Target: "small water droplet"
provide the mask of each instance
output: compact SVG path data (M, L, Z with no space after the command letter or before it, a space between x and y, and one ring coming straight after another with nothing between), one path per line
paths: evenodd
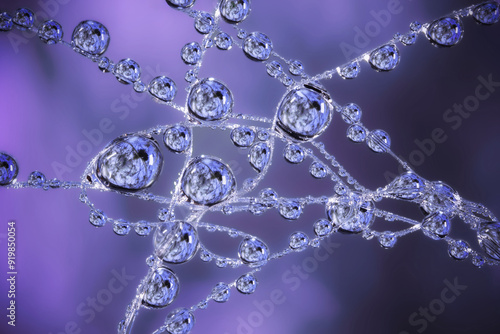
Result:
M449 47L453 46L457 44L461 41L464 32L462 23L458 18L452 17L446 17L433 21L427 30L426 36L433 45L440 47Z
M308 242L309 244L309 239L307 235L305 233L301 232L295 232L290 236L289 240L289 244L290 248L296 251L301 251L307 248Z
M115 66L113 72L118 81L124 84L132 84L140 79L141 72L139 64L129 58L125 59L121 59Z
M358 61L354 61L343 67L344 68L339 69L339 75L344 79L353 79L357 77L359 75L361 68Z
M204 12L200 12L202 13L199 13L195 20L195 28L199 33L203 34L207 34L211 32L213 30L215 22L214 18L208 13Z
M188 334L192 329L195 323L195 319L193 314L188 309L184 308L177 308L169 313L165 319L165 323L168 333L173 334Z
M74 30L72 36L72 44L76 49L79 52L85 55L96 56L103 54L108 48L110 40L110 35L105 26L98 22L90 20L86 20L79 23Z
M388 44L381 47L375 50L370 54L369 61L371 65L375 70L380 71L389 71L394 69L399 64L400 60L400 55L397 46L392 44Z
M226 34L228 33L220 32L215 38L215 42L217 47L221 50L228 50L232 48L233 41L230 35Z
M258 32L253 32L245 38L243 48L244 53L252 60L261 61L267 60L270 56L273 49L273 44L269 37L262 33Z
M286 200L281 203L280 202L279 211L281 216L286 219L291 220L295 220L299 218L302 213L302 205L296 200Z
M181 53L181 57L185 64L191 65L195 65L201 60L202 52L201 46L196 42L190 42L192 43L188 43L182 48Z
M250 12L250 0L223 0L220 5L220 10L222 17L230 23L237 23L241 22L246 19Z
M190 129L182 125L175 125L165 130L163 139L164 143L168 149L175 153L182 153L189 149L191 145L191 133Z
M230 134L231 139L236 146L241 147L247 147L251 146L255 139L256 135L255 136L255 131L248 127L244 126L240 126L233 129Z
M171 79L165 76L160 76L153 79L148 85L148 89L151 95L160 100L166 102L172 101L176 95L177 89L175 82Z
M245 294L250 294L254 293L257 287L258 283L258 282L254 275L250 274L246 274L239 277L236 282L236 287L239 292Z
M251 267L257 267L262 266L266 264L269 258L269 251L267 245L259 239L247 237L240 243L238 255L243 262Z
M347 137L352 141L356 143L359 143L365 141L366 137L366 130L361 126L356 124L350 126L347 131Z
M167 306L172 303L177 296L179 289L179 281L175 274L169 269L160 267L150 274L146 283L146 289L142 304L147 308L159 309Z
M194 227L190 223L179 221L162 223L157 229L154 238L155 255L164 261L164 262L177 264L186 262L192 259L195 255L198 249L199 242L197 233Z
M384 153L389 151L391 145L391 141L389 135L383 130L378 130L371 131L368 135L366 140L368 145L372 151L379 153Z
M207 78L198 82L192 87L188 97L188 109L191 115L201 120L208 121L213 121L222 120L228 118L233 108L233 97L231 91L222 83L212 78Z
M45 43L50 45L53 44L58 43L62 40L63 36L63 32L62 27L59 23L53 20L50 20L43 22L41 26L38 30L38 35L41 40Z
M213 289L211 293L211 298L215 301L219 303L223 303L228 301L230 297L230 289L228 285L224 283L221 282L216 285Z
M477 5L474 9L473 14L474 19L479 23L487 25L490 25L498 22L500 18L500 5L495 1L490 1L485 3Z
M267 143L263 142L259 142L251 147L248 157L250 163L258 172L262 172L268 164L270 160L271 156L271 149Z

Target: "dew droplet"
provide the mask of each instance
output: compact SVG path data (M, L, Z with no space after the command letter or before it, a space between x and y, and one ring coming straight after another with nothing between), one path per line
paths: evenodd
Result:
M265 169L269 162L271 157L271 149L267 143L263 142L259 142L251 147L250 151L248 156L250 164L259 172L261 172Z
M317 179L321 179L326 177L328 173L325 166L321 163L317 162L313 162L310 166L309 171L312 176Z
M378 71L388 71L392 70L399 64L400 60L400 55L397 46L392 44L388 44L376 49L370 54L369 61L372 67L373 68Z
M220 5L220 10L222 17L230 23L237 23L241 22L246 19L250 12L250 0L223 0Z
M289 72L293 75L297 76L301 76L304 72L304 68L302 62L301 62L297 60L294 60L289 63Z
M202 13L199 13L195 20L195 28L199 33L203 34L207 34L211 32L213 30L215 22L214 18L208 13L204 12L200 12Z
M482 223L479 228L477 235L479 243L481 247L490 259L497 261L500 261L500 224L497 222L489 222L487 223Z
M185 308L177 308L169 313L166 318L165 323L168 334L188 334L192 329L195 323L195 318L192 312Z
M199 244L198 235L194 227L190 223L179 221L172 222L166 222L158 226L154 238L155 255L167 263L177 264L186 262L190 260L195 256Z
M103 54L108 48L110 40L110 35L105 26L98 22L90 20L86 20L79 23L75 28L72 35L72 46L79 52L85 55L96 56Z
M362 113L361 108L357 105L353 103L348 104L342 108L342 119L348 124L354 124L359 122L361 118Z
M226 200L234 191L236 187L236 181L230 167L217 159L212 157L201 156L191 160L185 170L182 177L181 186L183 193L193 202L202 205L212 205Z
M307 248L308 242L309 244L309 239L307 235L305 233L301 232L295 232L290 236L289 240L289 244L290 248L296 251L301 251Z
M41 26L38 30L38 35L41 40L45 43L50 45L53 44L58 43L62 40L63 36L63 32L62 27L59 23L53 20L50 20L43 22Z
M172 7L178 9L185 9L190 7L194 5L195 1L196 0L166 0L167 4Z
M356 143L359 143L365 141L366 137L366 130L361 126L356 124L350 126L347 131L347 137L352 141Z
M244 126L240 126L233 129L230 134L231 139L236 146L241 147L247 147L251 146L255 139L256 135L255 136L255 131L248 127Z
M427 188L427 192L424 196L420 205L422 210L427 214L433 213L439 211L451 216L460 201L460 198L456 191L441 181L432 182L431 186Z
M116 234L120 236L124 236L128 234L130 231L130 223L123 219L117 219L113 224L113 230Z
M91 224L97 227L101 227L105 225L107 218L103 211L95 209L90 212L89 220Z
M215 43L218 49L219 48L221 50L227 50L231 49L233 42L233 41L230 35L226 34L228 33L220 32L215 38Z
M315 234L319 237L323 237L329 235L333 230L333 226L331 222L326 219L320 219L314 223L314 230Z
M380 130L379 129L372 131L368 134L368 135L366 140L369 147L372 151L379 153L384 153L389 151L391 145L391 141L389 136L384 130Z
M281 216L286 219L291 220L295 220L299 218L302 213L302 206L299 201L295 200L286 200L281 203L280 202L279 211Z
M145 221L139 221L135 226L135 228L134 228L137 235L142 236L147 236L150 234L151 230L151 226L150 226L149 222Z
M188 43L182 48L181 53L181 57L185 64L190 65L195 65L201 60L202 52L201 46L196 42L190 42L192 43Z
M352 194L342 196L332 201L327 204L327 213L328 217L335 226L339 227L340 231L351 233L359 233L369 228L374 220L374 206L373 202L365 200L357 193L350 193Z
M397 238L394 233L390 231L386 231L386 232L381 233L379 237L378 238L380 245L384 248L393 248L397 241Z
M128 134L120 137L111 142L100 155L97 160L96 173L101 182L107 187L119 190L131 191L144 189L152 185L157 179L161 171L163 163L163 158L159 150L159 146L154 139L141 135L129 135Z
M413 200L422 197L424 193L425 189L425 183L423 179L419 176L412 172L408 172L401 175L392 181L389 185L384 188L384 192L389 195L395 197L399 199L408 200Z
M166 102L172 101L176 95L177 89L175 82L171 79L165 76L158 76L151 81L148 86L148 89L151 95L160 100Z
M285 160L291 163L296 164L300 163L304 160L305 154L303 150L299 145L295 144L288 144L285 148L284 152L284 156Z
M216 285L213 289L211 293L211 298L215 301L219 303L223 303L228 301L230 297L230 289L228 285L224 283L221 282Z
M500 18L500 5L495 1L491 1L477 5L474 9L473 14L474 19L479 23L487 25L490 25L498 22Z
M326 129L332 118L333 108L331 99L326 91L318 87L311 85L307 85L302 88L297 88L289 92L283 99L279 105L277 119L277 126L287 134L293 138L298 140L305 141L313 139L320 135Z
M408 34L402 35L400 40L403 45L407 46L415 44L415 43L417 39L417 34L414 32L409 32Z
M281 64L277 61L274 60L267 63L266 66L267 73L272 77L276 78L280 76L283 72L283 70Z
M277 205L278 201L278 196L276 192L271 188L268 188L261 190L259 194L260 202L261 203L267 207L274 207Z
M179 289L179 281L175 274L169 269L160 267L156 269L147 277L146 288L142 303L145 307L157 309L168 306L177 296Z
M186 151L190 147L191 143L191 133L190 129L182 125L175 125L165 130L164 137L163 136L164 143L169 150L176 153L182 153Z
M19 169L16 161L9 155L0 151L0 186L10 185L16 178L18 174Z
M17 26L19 30L25 30L29 29L33 27L35 18L35 14L29 9L25 8L21 8L17 10L16 11L12 20Z
M341 68L338 72L340 76L344 79L353 79L357 77L359 75L361 68L358 61L354 61L350 63Z
M31 187L38 188L42 187L46 181L46 178L44 174L38 171L33 171L30 175L28 179L28 183Z
M253 274L246 274L239 277L236 282L236 287L239 292L245 294L250 294L254 293L256 289L258 284L257 280Z
M273 44L269 37L262 33L258 32L253 32L246 37L244 41L243 50L245 54L252 60L261 61L267 60L270 56L272 52L273 48Z
M430 238L434 240L439 240L445 237L449 234L450 228L450 222L448 217L444 214L440 212L436 212L431 214L424 219L422 223L422 230L425 235Z
M458 18L452 17L446 17L433 21L427 30L426 36L430 41L433 45L441 47L450 47L455 45L459 43L462 39L464 30L461 22Z
M231 113L233 105L233 96L229 89L222 83L212 78L207 78L198 82L192 87L188 97L188 109L190 114L201 120L208 121L213 121L226 119Z
M453 240L451 241L450 241L448 249L449 255L453 258L457 260L462 260L468 257L470 253L470 248L467 242L466 242L462 240Z
M243 262L251 267L258 267L262 266L266 264L269 258L269 251L267 245L259 239L247 237L240 243L239 248L238 254L240 258Z
M2 12L1 14L0 12L0 31L9 31L12 29L13 25L12 16L6 12Z
M126 58L119 61L115 66L113 70L113 74L114 74L118 81L124 84L132 84L140 79L141 72L139 64L130 58Z

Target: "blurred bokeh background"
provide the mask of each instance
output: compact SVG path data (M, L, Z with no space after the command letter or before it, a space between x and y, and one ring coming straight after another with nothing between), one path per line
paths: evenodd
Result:
M258 274L259 286L255 294L246 297L233 290L230 302L196 312L195 333L239 334L424 333L499 333L500 324L500 272L498 268L475 268L468 260L457 262L448 257L446 244L417 233L399 240L393 250L383 250L376 240L365 241L361 236L333 235L317 254L312 249L269 264ZM384 129L391 135L393 151L406 160L413 158L414 169L427 180L442 180L456 189L463 198L482 203L499 215L500 185L500 87L492 85L490 95L468 116L449 121L443 118L447 110L475 95L483 79L500 82L499 54L500 50L499 26L480 26L468 17L463 42L450 49L436 49L421 35L415 46L401 47L402 63L391 73L376 73L364 62L359 79L346 82L336 77L323 83L338 104L356 103L363 109L363 122L369 129ZM110 225L98 230L88 223L88 209L78 201L78 191L0 190L1 333L113 333L147 268L144 260L152 251L151 237L115 236ZM110 74L102 74L94 63L62 46L46 46L35 37L16 30L0 34L0 150L14 156L20 167L19 180L26 180L31 171L40 170L50 178L58 176L65 180L78 180L92 157L108 142L124 133L142 130L160 124L171 124L184 120L178 111L155 103L148 96L135 93L131 86L122 85ZM341 49L347 45L365 52L389 40L395 32L406 32L411 21L427 22L472 3L468 1L395 0L307 1L252 0L252 14L240 26L248 31L262 31L272 39L276 51L286 58L302 60L307 73L316 74L340 65L359 54L346 55ZM76 24L89 18L103 23L111 33L111 43L106 55L115 61L130 57L141 65L144 82L158 75L170 76L178 85L177 104L184 105L186 96L184 74L189 69L178 57L183 44L203 38L193 28L193 19L172 9L163 1L114 1L1 1L0 9L11 13L18 7L28 7L61 23L68 41ZM228 51L212 50L208 51L200 77L212 76L225 82L235 95L235 112L272 117L285 89L281 83L267 76L264 65L248 60L238 47ZM372 153L364 144L351 144L345 136L346 126L336 114L331 125L320 139L331 154L360 182L373 190L388 183L385 176L398 173L397 164L386 155ZM193 305L209 293L214 284L235 279L241 273L196 260L172 268L182 280L179 298L167 310L140 312L136 333L152 333L172 308ZM241 228L264 239L274 252L285 246L290 233L299 229L313 236L312 223L326 214L320 207L308 207L299 221L285 222L275 210L257 218L248 213L228 216L210 214L205 220ZM332 195L332 183L312 179L307 172L309 162L296 166L287 166L277 145L274 165L259 189L271 186L282 196ZM196 153L220 154L242 172L238 179L240 186L249 170L245 151L231 147L228 134L209 130L195 134ZM158 206L108 194L91 194L100 207L115 218L154 220ZM17 261L16 328L7 325L6 238L8 220L17 221ZM161 182L152 189L167 196L182 160L167 151ZM201 231L201 239L224 254L235 255L238 241ZM379 206L422 219L417 206L383 201ZM429 140L437 127L445 132L446 140L426 153L415 143ZM465 230L461 221L453 220L452 235L464 236L477 249L474 235ZM103 120L113 125L86 150L87 134L97 132ZM198 0L195 8L209 11L214 5L214 1ZM235 29L223 22L222 28L235 37ZM365 33L372 28L360 44L359 30ZM382 230L391 226L377 221ZM449 285L459 286L454 295ZM427 316L418 313L430 308Z

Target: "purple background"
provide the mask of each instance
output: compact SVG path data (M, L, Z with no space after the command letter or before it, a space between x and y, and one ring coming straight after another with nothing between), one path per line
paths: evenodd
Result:
M399 241L393 250L383 250L375 240L365 241L359 236L335 235L330 238L339 247L304 280L288 271L311 262L312 250L274 262L257 275L260 283L256 293L248 297L233 292L230 302L196 312L197 322L193 333L249 334L254 333L415 333L424 326L411 326L408 316L439 299L448 279L468 287L425 328L425 333L497 333L500 325L500 273L498 268L475 269L469 261L455 262L448 257L445 244L416 233ZM349 82L335 78L323 83L339 104L355 102L363 109L363 123L370 129L383 128L391 134L393 150L406 159L418 148L414 141L429 138L434 128L443 128L447 137L415 170L428 180L441 180L451 185L466 199L482 203L498 214L500 180L498 150L500 146L499 115L500 91L496 91L454 131L442 118L445 111L474 93L480 76L500 81L498 25L486 28L466 19L463 43L451 49L433 48L421 35L416 46L401 48L402 62L392 73L377 73L364 64L360 78ZM6 279L1 279L0 333L58 333L72 332L72 321L82 333L113 333L146 270L144 260L152 250L151 238L114 236L110 226L98 230L88 224L88 209L78 201L77 191L0 190L0 254L6 254L6 223L10 218L17 221L17 327L6 326ZM103 75L92 62L61 46L48 46L15 30L0 35L1 113L0 149L16 158L20 166L19 180L25 180L33 169L43 171L49 178L55 177L54 162L65 163L69 150L76 150L86 138L83 132L98 128L102 119L109 119L113 127L61 178L78 181L87 163L105 144L121 134L182 120L180 113L133 92L132 87L119 84L111 74ZM180 61L179 51L186 42L202 40L192 26L192 19L168 7L164 1L90 1L69 1L43 8L37 1L3 2L1 10L13 11L18 5L44 11L63 25L67 41L73 28L85 18L103 22L111 33L111 43L106 55L115 61L129 56L142 65L145 82L157 75L167 75L178 83L177 103L183 105L185 97L183 74L189 68ZM253 1L253 13L241 26L249 31L264 31L273 41L277 52L285 57L302 60L309 75L343 64L346 60L340 49L340 43L354 44L356 26L362 30L375 19L371 11L387 10L390 1L296 1ZM213 76L225 82L235 95L235 111L271 117L284 91L283 85L267 76L264 65L248 61L237 47L230 51L209 50L200 76ZM336 116L321 140L353 176L372 189L385 185L384 172L397 173L397 166L389 157L372 153L363 145L350 144L345 137L346 125ZM308 207L300 221L287 223L274 211L257 218L244 214L230 216L208 215L207 220L238 227L262 237L275 252L286 244L289 233L300 229L312 235L312 222L325 215L321 208ZM398 10L362 50L368 50L390 39L394 31L406 32L409 23L416 19L424 23L472 2L464 1L400 1ZM192 305L205 296L216 282L235 279L240 272L221 270L196 260L173 268L181 276L181 294L171 307ZM331 182L314 180L306 174L309 163L291 167L278 159L261 187L274 186L281 196L331 195ZM132 220L153 219L158 206L110 195L90 194L110 216ZM135 278L91 319L76 312L80 304L103 293L113 276L113 269ZM242 153L229 147L227 134L208 134L211 140L197 140L197 152L214 152L241 163L240 185L248 168ZM149 333L160 325L169 310L141 312L135 332ZM170 154L164 167L162 184L153 188L156 193L169 194L169 175L177 175L179 158ZM238 241L202 233L203 241L233 256ZM379 206L422 219L417 207L384 201ZM264 315L256 305L265 305L275 290L281 291L281 303ZM462 221L453 221L452 235L465 235L477 249L473 234L464 232ZM209 10L213 3L199 0L196 8ZM6 255L1 255L1 277L6 276ZM250 323L245 332L240 322ZM234 34L226 23L222 27Z

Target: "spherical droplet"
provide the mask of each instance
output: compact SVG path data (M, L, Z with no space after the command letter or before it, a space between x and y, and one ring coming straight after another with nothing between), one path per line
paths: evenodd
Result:
M237 127L232 130L230 135L231 139L236 146L241 147L247 147L251 146L255 139L256 135L255 136L255 131L248 127L244 126L240 126L238 127Z
M145 307L157 309L168 306L177 296L179 289L179 281L175 274L169 269L159 267L147 277L145 296L144 294L142 303Z
M139 221L134 228L137 235L142 236L147 236L149 235L151 231L151 227L149 222L145 221Z
M186 262L192 259L195 255L197 251L199 243L197 232L193 226L187 222L178 221L166 222L160 225L157 229L154 238L155 255L167 263L177 264Z
M118 81L124 84L132 84L140 79L141 72L139 64L130 58L126 58L119 61L115 66L113 72Z
M271 40L265 34L258 32L253 32L246 37L244 41L243 50L246 55L252 60L261 61L267 60L270 56L272 52L273 48L273 44Z
M230 23L237 23L241 22L246 19L250 12L250 0L223 0L220 5L220 10L222 17Z
M444 238L449 234L450 228L450 222L448 217L444 214L440 212L436 212L431 214L424 219L422 223L422 230L425 235L430 238L434 240L438 240Z
M381 233L379 237L378 238L380 245L384 248L393 248L397 241L397 238L393 232L387 231L382 233Z
M281 203L280 202L279 211L281 216L286 219L291 220L295 220L299 218L302 213L302 206L299 201L295 200L286 200Z
M317 179L321 179L326 177L328 173L325 166L321 163L317 162L313 162L310 166L309 171L312 176Z
M259 142L251 147L248 157L250 163L258 172L262 172L268 164L270 160L271 156L271 149L267 143L263 142Z
M236 282L236 287L239 292L245 294L250 294L254 293L257 287L258 283L258 282L254 275L250 274L246 274L239 277Z
M185 63L189 65L195 65L201 60L202 52L201 46L196 42L190 42L192 43L188 43L182 48L181 53L181 57L184 62Z
M464 30L461 22L458 18L452 17L446 17L433 21L427 30L427 37L433 45L441 47L450 47L455 45L459 43L462 39Z
M470 248L467 242L466 242L462 240L452 240L449 244L448 252L451 257L457 260L462 260L468 257L470 253Z
M38 188L42 187L45 183L46 182L46 178L44 174L38 171L35 171L31 173L28 179L28 183L31 187Z
M390 45L385 45L375 50L370 54L369 61L371 65L375 70L380 71L389 71L394 69L398 65L400 60L400 56L398 48L392 44L388 44Z
M474 19L479 23L487 25L490 25L498 22L500 18L500 4L495 1L491 1L477 5L474 9L473 14Z
M72 45L80 52L85 55L96 56L103 54L108 48L110 40L110 36L108 31L105 26L98 22L90 20L86 20L79 23L74 30L72 36Z
M38 31L38 36L44 43L51 44L59 43L63 37L63 33L62 26L57 22L53 20L44 21Z
M230 289L228 285L224 283L221 282L216 285L213 289L211 293L211 298L215 301L219 303L223 303L228 301L230 297Z
M440 181L432 182L431 186L426 189L426 193L423 198L421 204L421 209L427 214L433 213L439 211L440 211L447 215L452 216L456 208L460 201L460 198L457 192L449 186L444 183Z
M369 133L366 140L368 145L372 151L379 153L383 153L387 152L390 148L391 142L389 135L383 130L374 130Z
M303 150L299 145L295 144L288 144L285 148L284 152L284 156L285 160L291 163L296 164L300 163L304 160L305 154Z
M19 169L17 163L11 156L6 154L7 153L0 152L0 186L4 186L12 183L16 178L18 174Z
M354 61L350 63L343 67L338 70L339 75L344 79L352 79L356 78L359 74L361 70L361 68L358 61Z
M113 224L113 231L118 235L123 236L127 235L130 231L130 223L123 219L117 219Z
M202 205L212 205L226 200L234 191L236 187L236 181L230 167L215 158L202 156L192 159L189 163L182 176L181 185L182 190L187 197L194 203Z
M497 261L500 261L500 224L497 222L490 222L481 224L478 230L477 235L479 243L481 247L490 259Z
M342 108L342 119L348 124L354 124L359 122L361 118L362 113L361 108L357 105L353 103L348 104Z
M169 313L166 318L165 323L168 334L188 334L192 329L195 323L195 318L192 312L185 308L177 308Z
M301 232L295 232L290 236L289 240L289 244L290 248L296 251L301 251L308 247L307 246L309 242L309 238L308 237L305 233Z
M251 267L257 267L262 266L266 264L269 258L269 251L267 245L259 239L247 237L240 243L238 255L243 262Z
M389 185L384 188L384 192L399 199L408 200L413 200L422 197L424 193L425 189L425 183L423 179L419 176L412 172L408 172L401 175L392 181Z
M101 227L105 225L107 218L103 211L99 210L95 209L97 210L92 210L90 213L89 220L91 224L97 227Z
M172 7L178 9L185 9L190 7L194 5L195 1L196 0L166 0L167 4Z
M153 184L157 179L160 174L163 163L163 158L160 152L157 142L152 138L141 135L123 135L110 143L100 155L97 161L96 170L97 176L103 184L107 187L119 190L132 191L145 189Z
M221 50L227 50L231 49L233 42L233 41L230 35L226 34L228 33L220 32L215 38L215 43L218 49L219 48Z
M206 34L210 33L213 29L215 22L214 18L208 13L204 12L200 12L202 13L199 13L195 20L195 28L198 32L202 34Z
M352 194L345 195L331 201L327 205L327 213L328 217L335 226L339 227L340 231L351 233L359 233L369 228L374 220L374 206L373 202L365 200L358 193L350 193Z
M366 130L361 126L356 124L350 126L347 131L347 137L352 141L356 143L359 143L365 141L366 137Z
M169 150L176 153L182 153L186 151L190 147L191 143L191 133L190 129L182 125L175 125L165 130L164 137L163 136L164 143Z
M414 32L409 32L408 34L402 35L400 40L403 45L407 46L415 44L415 43L417 39L417 34Z
M20 30L25 30L33 27L35 18L35 14L29 9L25 8L19 8L15 13L13 18L13 22L17 25Z
M229 89L222 83L212 78L207 78L198 82L192 87L188 97L188 109L191 115L201 120L208 121L222 120L228 118L231 112L233 105L233 96Z
M260 203L261 203L267 207L275 207L278 203L278 196L276 192L271 188L268 188L261 190L259 194L259 199Z
M331 120L333 111L332 101L327 92L320 88L312 85L307 85L302 88L297 88L292 90L283 98L278 109L277 122L277 126L292 138L303 141L314 139L324 132Z
M267 63L266 66L267 73L272 77L276 78L280 76L283 72L283 70L281 64L277 61L274 60Z
M300 61L296 60L294 60L290 62L289 67L289 71L292 75L299 76L303 74L304 73L304 69L303 65Z
M333 230L333 224L329 221L325 219L320 219L314 223L314 231L317 236L322 237L329 235Z
M12 16L6 12L2 12L1 14L0 12L0 31L9 31L12 29L13 25Z
M176 95L177 89L175 82L171 79L165 76L160 76L153 79L150 83L148 87L150 94L156 98L162 101L167 102L172 101Z

